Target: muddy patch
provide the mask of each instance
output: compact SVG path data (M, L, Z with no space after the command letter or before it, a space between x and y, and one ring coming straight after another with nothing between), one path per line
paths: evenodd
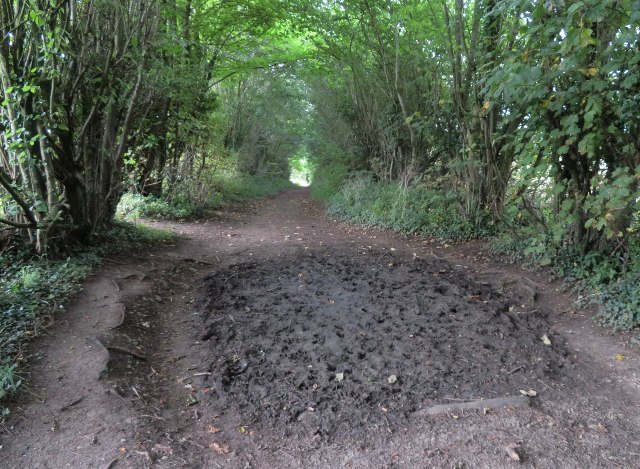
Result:
M549 334L547 319L542 313L512 314L507 303L490 287L476 283L447 263L417 259L396 260L379 253L359 256L333 255L317 253L256 263L236 264L213 273L205 279L203 306L205 328L199 339L208 342L211 360L208 371L209 402L238 419L238 424L281 426L293 433L303 430L335 439L353 430L354 425L376 428L403 422L415 412L435 404L464 400L512 396L537 387L539 380L561 380L565 354L558 340L546 346L541 338Z

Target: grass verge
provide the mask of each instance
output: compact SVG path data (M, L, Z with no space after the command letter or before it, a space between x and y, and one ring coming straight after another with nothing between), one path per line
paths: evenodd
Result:
M416 233L448 240L465 240L490 236L493 232L493 228L487 224L475 224L461 212L459 198L453 193L445 193L431 189L423 185L403 186L398 183L386 183L374 180L369 173L364 172L345 179L340 188L324 198L329 212L340 219L367 226L376 226L406 233ZM327 190L316 189L315 194L329 194Z

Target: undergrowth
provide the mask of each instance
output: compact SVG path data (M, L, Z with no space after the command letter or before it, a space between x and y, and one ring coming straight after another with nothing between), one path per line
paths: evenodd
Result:
M506 233L490 242L490 249L504 259L513 263L519 263L534 268L547 267L555 277L564 279L569 286L580 294L578 303L582 305L595 304L599 306L595 319L600 325L611 328L615 331L629 331L640 327L640 242L636 239L631 239L627 250L624 255L611 255L601 251L590 251L585 254L582 246L574 244L558 244L551 239L524 237Z
M117 217L121 219L135 220L140 218L161 219L186 219L195 217L201 214L203 207L190 203L182 201L170 201L151 195L146 196L134 193L125 193L120 200L117 210Z
M1 405L3 400L18 389L22 382L21 374L29 356L26 348L29 340L39 335L49 324L54 313L64 309L64 305L72 295L78 291L81 283L94 266L100 262L101 257L120 251L173 240L175 236L170 233L140 225L118 222L104 229L89 248L70 249L64 259L54 259L43 256L36 256L30 251L18 246L8 247L0 253L0 420L9 413L8 408Z
M264 176L253 176L241 175L232 177L222 176L214 178L213 186L219 198L218 206L228 202L236 202L268 196L295 186L287 179L278 177Z
M431 189L424 185L418 184L405 187L398 183L385 183L377 181L366 171L346 178L338 191L317 190L316 193L325 194L329 212L341 219L367 226L377 226L407 233L415 233L450 240L467 240L491 235L494 229L489 223L476 224L470 221L472 217L466 216L461 210L460 201L454 193L445 193Z
M277 178L265 176L251 176L229 175L222 174L211 179L208 183L206 190L202 188L192 190L192 188L179 187L166 197L146 196L134 193L128 193L124 194L118 206L117 217L121 219L134 220L140 218L177 220L201 217L205 211L218 208L229 202L237 202L267 196L292 187L291 182L282 178Z

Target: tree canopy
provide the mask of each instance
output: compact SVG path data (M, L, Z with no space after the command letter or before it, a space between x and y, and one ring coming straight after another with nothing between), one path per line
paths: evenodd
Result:
M129 190L171 199L181 194L187 198L210 183L209 177L230 159L240 173L287 176L292 158L303 153L314 164L316 186L336 184L333 193L350 174L366 172L374 181L410 186L423 185L448 197L457 214L477 228L501 225L519 232L533 251L570 244L616 256L628 257L630 240L637 238L640 167L640 41L640 2L636 0L582 0L534 2L521 0L299 0L293 1L237 0L79 0L2 0L1 8L0 76L3 94L0 166L0 225L24 232L40 252L63 239L84 242L113 218L120 195Z

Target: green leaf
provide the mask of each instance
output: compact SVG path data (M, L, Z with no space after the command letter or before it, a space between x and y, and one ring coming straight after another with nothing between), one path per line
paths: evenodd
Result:
M634 73L635 74L631 74L625 78L621 84L621 88L632 89L638 82L638 75Z
M584 4L582 1L578 1L570 6L567 12L568 16L572 16L575 12L584 6Z
M578 144L578 150L580 154L590 156L594 154L595 146L594 139L595 141L595 136L592 134L587 134Z
M575 203L574 199L566 199L562 202L561 206L561 210L564 212L569 212L574 209L573 208L575 204Z

